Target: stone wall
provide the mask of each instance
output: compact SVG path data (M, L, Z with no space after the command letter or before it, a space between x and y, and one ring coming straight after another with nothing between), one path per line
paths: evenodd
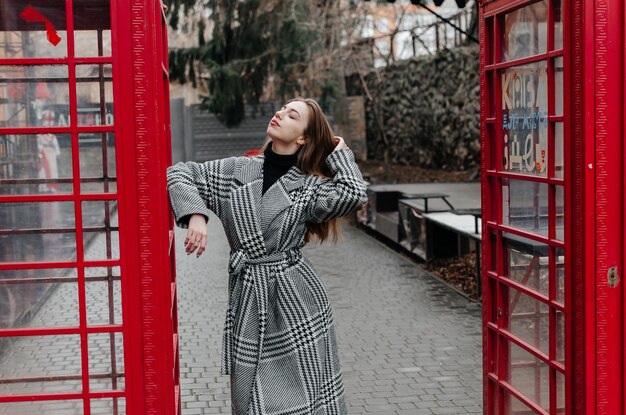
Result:
M386 148L389 162L437 169L462 170L478 168L480 144L479 139L480 128L479 109L479 74L478 47L462 47L439 52L435 55L416 58L364 75L372 100L368 98L358 74L349 75L346 80L348 95L363 95L365 99L367 150L368 158L383 160ZM388 142L387 146L376 118L378 114Z
M360 160L366 160L367 156L366 151L366 132L364 102L364 96L347 96L339 99L335 108L333 116L334 122L332 126L334 134L343 137L350 148L354 153L356 158Z

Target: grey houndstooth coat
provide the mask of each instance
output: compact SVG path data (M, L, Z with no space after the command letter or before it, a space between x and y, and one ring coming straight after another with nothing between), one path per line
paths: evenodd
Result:
M233 157L201 163L182 162L168 168L168 188L172 210L179 228L188 226L181 219L187 215L197 213L209 216L207 208L212 210L222 221L231 250L229 266L229 297L223 336L221 374L230 374L233 414L242 415L345 415L347 411L332 312L326 290L311 264L301 253L308 222L320 222L354 213L366 202L366 187L351 150L345 148L329 154L326 162L334 174L332 179L305 174L295 165L262 195L264 154L253 157Z

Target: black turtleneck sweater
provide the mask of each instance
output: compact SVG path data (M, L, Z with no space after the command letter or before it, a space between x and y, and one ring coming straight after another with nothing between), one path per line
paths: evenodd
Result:
M297 160L298 152L288 155L283 155L275 153L272 149L272 144L270 141L264 152L265 159L263 169L263 186L262 195L282 176L289 171L290 168L296 164Z

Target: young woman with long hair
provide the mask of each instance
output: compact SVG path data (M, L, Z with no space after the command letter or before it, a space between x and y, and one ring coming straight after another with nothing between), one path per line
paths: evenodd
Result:
M209 208L217 215L223 224L231 250L229 265L229 297L222 346L221 374L230 375L232 414L245 415L279 414L346 415L347 409L332 312L326 290L310 262L301 254L300 249L309 241L324 241L331 237L336 243L339 230L337 218L355 213L367 200L366 187L353 155L341 137L334 136L328 121L315 99L296 98L287 102L268 123L266 144L255 157L233 157L201 163L182 162L168 168L168 188L171 206L178 226L188 229L184 243L187 254L201 255L206 248Z

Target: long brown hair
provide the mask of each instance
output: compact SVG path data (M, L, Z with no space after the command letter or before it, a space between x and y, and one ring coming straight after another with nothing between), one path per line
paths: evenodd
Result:
M325 163L326 158L332 153L336 145L332 129L326 117L318 103L314 99L297 97L286 102L300 101L304 102L310 108L310 115L308 124L304 131L304 136L307 142L299 149L296 166L306 174L310 174L328 178L332 178L332 173ZM309 223L305 237L305 242L316 241L323 243L331 233L333 243L337 242L340 234L338 222L337 218L325 222L319 223ZM260 151L263 152L271 140L268 138Z

